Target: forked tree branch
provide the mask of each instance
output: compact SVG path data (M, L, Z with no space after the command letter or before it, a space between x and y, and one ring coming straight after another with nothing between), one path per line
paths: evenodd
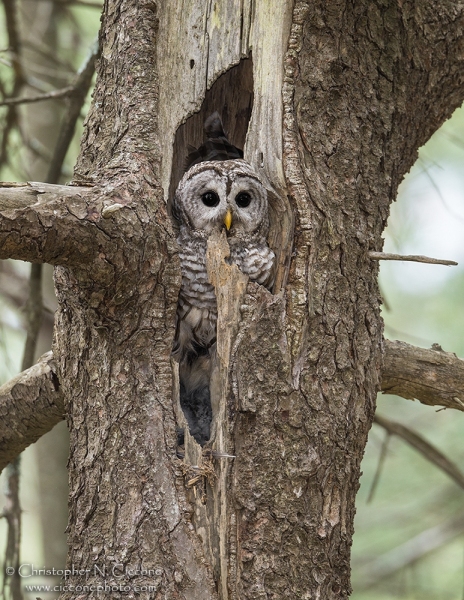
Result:
M64 418L64 401L56 375L52 352L48 352L40 358L34 366L21 373L0 388L0 471L30 444L36 441Z

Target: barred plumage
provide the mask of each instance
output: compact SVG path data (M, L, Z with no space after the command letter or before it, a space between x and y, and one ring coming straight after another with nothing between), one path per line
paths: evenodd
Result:
M206 251L207 241L212 232L226 228L230 251L229 262L235 264L254 281L271 289L274 275L274 253L269 247L266 239L269 227L267 192L253 168L245 161L239 158L241 151L230 143L224 133L219 115L215 113L204 123L208 138L203 146L188 155L190 167L179 183L173 202L173 213L179 224L178 240L182 273L182 284L179 296L177 316L177 328L173 354L179 362L180 384L180 401L192 435L202 446L209 438L212 415L209 388L211 358L216 340L217 306L214 288L209 282L206 267Z

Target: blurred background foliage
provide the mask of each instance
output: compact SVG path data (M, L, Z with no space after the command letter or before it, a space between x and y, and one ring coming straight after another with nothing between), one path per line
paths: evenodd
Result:
M379 425L373 426L363 462L353 548L353 600L419 599L458 600L464 599L464 490L428 460L396 436L389 437ZM417 162L402 184L385 233L385 251L403 254L420 254L459 261L460 267L391 262L382 262L380 283L384 302L385 337L428 348L435 342L464 359L464 110L460 108L420 151ZM90 52L99 27L101 3L84 0L4 0L0 20L0 98L34 96L71 85ZM66 555L67 485L66 465L68 450L67 432L64 422L22 454L20 496L22 511L21 562L37 567L64 568ZM60 130L69 110L69 97L8 107L0 105L0 174L3 181L46 180ZM26 334L24 308L27 299L30 265L14 261L0 261L0 384L20 371ZM391 396L378 396L378 413L417 431L464 471L464 415L450 410L439 410ZM35 358L50 348L55 304L51 269L46 267L43 280L44 315ZM90 102L87 96L61 171L60 182L70 181L79 146L83 118ZM5 519L0 519L0 563L3 567L7 531ZM55 583L51 578L30 577L24 583ZM0 597L11 598L11 590L4 586L0 575ZM16 39L12 34L11 15L16 13ZM6 502L3 491L0 495L0 514ZM1 481L2 491L6 483L4 474ZM34 593L23 595L34 599Z

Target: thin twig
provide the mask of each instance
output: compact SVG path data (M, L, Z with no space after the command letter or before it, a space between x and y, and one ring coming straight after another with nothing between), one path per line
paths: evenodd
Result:
M457 262L449 260L445 260L432 258L420 255L403 255L388 253L369 251L368 254L369 258L376 260L385 260L408 261L417 262L431 264L437 264L449 266L456 266L459 264Z
M58 90L54 90L46 93L34 96L25 97L9 98L0 101L0 106L8 106L15 105L33 103L53 99L57 99L67 97L71 95L75 92L75 86L67 86L66 87Z
M98 9L102 10L103 6L103 3L91 2L87 2L84 0L51 0L56 4L68 6L72 5ZM41 0L44 1L50 1L48 0Z
M390 420L377 414L374 419L374 422L385 429L391 434L397 435L418 451L430 462L436 466L452 478L460 487L464 488L464 473L458 467L436 448L421 436L409 428L399 423Z

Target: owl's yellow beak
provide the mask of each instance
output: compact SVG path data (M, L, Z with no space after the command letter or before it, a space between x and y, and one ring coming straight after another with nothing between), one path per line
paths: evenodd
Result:
M232 223L232 214L230 209L228 209L224 219L224 223L227 231L229 231Z

